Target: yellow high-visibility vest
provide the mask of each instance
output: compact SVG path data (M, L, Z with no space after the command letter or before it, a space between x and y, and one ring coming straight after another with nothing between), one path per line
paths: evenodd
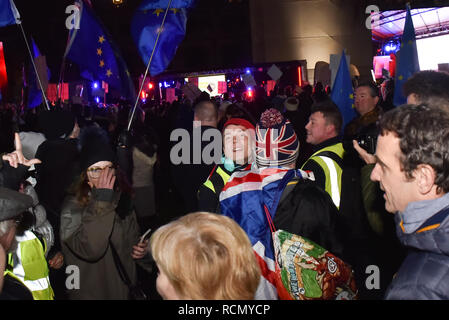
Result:
M44 246L34 233L30 231L25 231L23 236L15 236L19 246L14 253L10 253L8 256L9 263L6 272L13 274L15 278L21 281L32 293L34 300L54 300L54 293L50 283L48 265L45 256L46 244L44 239Z
M345 152L342 143L338 143L319 150L312 155L306 163L311 160L315 161L323 170L326 179L325 186L325 190L331 197L333 201L338 209L340 205L341 193L341 179L343 170L339 164L334 160L327 156L321 155L319 154L326 151L333 152L341 158L343 158Z
M223 170L220 166L217 166L217 168L215 172L220 176L223 182L223 187L227 183L230 177L230 175ZM210 189L215 193L216 193L215 187L213 183L209 178L204 184L204 186ZM211 177L212 179L212 176Z

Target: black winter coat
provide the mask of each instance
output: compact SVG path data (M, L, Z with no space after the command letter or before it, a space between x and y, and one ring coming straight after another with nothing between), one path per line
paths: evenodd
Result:
M289 184L284 191L274 217L273 223L277 229L281 229L291 233L299 235L315 242L338 257L344 260L343 253L343 247L338 220L338 211L328 193L323 190L313 181L305 179L294 180L295 184Z

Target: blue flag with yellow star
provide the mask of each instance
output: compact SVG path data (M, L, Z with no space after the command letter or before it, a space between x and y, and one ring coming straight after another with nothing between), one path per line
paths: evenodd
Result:
M71 32L65 56L78 65L81 75L89 80L104 81L108 83L110 87L120 91L122 96L132 99L135 94L133 85L126 65L105 29L95 15L91 7L82 1L76 3L80 8L80 20L79 29L74 28Z
M179 45L184 38L186 30L187 16L187 9L193 5L194 0L172 0L166 19L155 50L153 56L150 67L150 74L154 76L161 73L166 69L173 58ZM144 63L147 66L157 39L158 32L162 22L169 0L144 0L135 13L131 22L131 33Z
M407 79L420 70L417 49L415 32L409 5L407 5L407 10L403 34L402 37L401 46L397 61L395 78L394 105L398 106L406 103L407 99L403 93L403 85L407 80Z
M331 99L338 107L342 115L343 119L343 123L342 130L356 115L354 107L353 90L351 78L345 54L343 50L340 62L336 77L335 78L334 83L331 94Z

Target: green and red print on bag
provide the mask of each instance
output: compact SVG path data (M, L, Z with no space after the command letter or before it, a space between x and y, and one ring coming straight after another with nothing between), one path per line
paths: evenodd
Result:
M352 268L343 261L328 251L312 241L297 235L292 234L282 230L279 230L273 233L273 239L276 261L276 273L278 277L277 286L278 292L280 299L293 300L352 300L357 299L357 289L354 278Z

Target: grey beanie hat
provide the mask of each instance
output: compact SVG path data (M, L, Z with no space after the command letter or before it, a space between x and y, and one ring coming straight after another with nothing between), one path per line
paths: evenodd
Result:
M29 208L33 206L33 201L32 197L18 192L8 188L0 187L0 221L9 220L19 215L25 211Z

